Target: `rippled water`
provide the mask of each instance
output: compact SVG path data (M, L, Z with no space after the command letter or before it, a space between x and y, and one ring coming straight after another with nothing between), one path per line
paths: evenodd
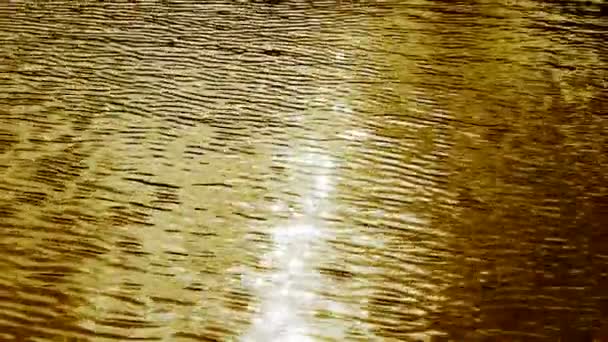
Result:
M157 1L122 2L82 1L3 1L0 11L0 341L116 341L121 340L206 341L608 341L607 118L606 4L602 1L479 0L475 1L219 1L211 2Z

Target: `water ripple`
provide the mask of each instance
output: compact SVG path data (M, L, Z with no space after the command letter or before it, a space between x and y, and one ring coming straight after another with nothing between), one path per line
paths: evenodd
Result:
M608 295L602 286L608 275L606 212L606 98L605 5L601 2L491 1L216 1L207 2L173 1L89 2L85 1L7 2L0 4L0 285L0 340L314 341L318 340L491 341L600 341L608 336Z

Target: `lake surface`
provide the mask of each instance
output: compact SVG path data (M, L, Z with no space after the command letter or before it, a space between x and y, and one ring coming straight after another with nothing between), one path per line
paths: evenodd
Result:
M358 1L211 1L2 1L0 9L0 341L608 341L608 82L607 5L604 1L465 0Z

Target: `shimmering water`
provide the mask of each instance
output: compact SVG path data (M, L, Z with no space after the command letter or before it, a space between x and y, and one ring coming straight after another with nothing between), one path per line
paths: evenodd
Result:
M0 340L5 341L432 341L608 341L607 115L607 5L602 1L477 0L473 1L217 1L209 2L163 1L4 1L0 6Z

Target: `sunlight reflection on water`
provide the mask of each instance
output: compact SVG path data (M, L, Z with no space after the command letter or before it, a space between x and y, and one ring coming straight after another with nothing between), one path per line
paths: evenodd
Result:
M330 303L318 294L327 286L327 282L318 270L318 260L327 248L327 243L330 233L320 217L332 209L329 197L334 188L333 175L335 164L331 157L319 152L321 147L311 144L290 150L291 154L289 162L292 167L294 186L300 194L300 204L302 209L300 214L290 210L290 218L287 223L272 228L271 239L274 249L261 258L262 267L271 271L252 275L252 279L245 285L252 289L261 300L249 331L242 337L242 341L313 341L312 336L319 332L312 328L319 329L318 323L314 325L315 313L321 310L331 311L337 309L338 303ZM272 211L286 210L288 206L274 203ZM310 169L319 170L319 166L322 172L302 175L300 171ZM345 337L345 330L331 332L337 338ZM323 334L328 334L327 329L323 329Z

